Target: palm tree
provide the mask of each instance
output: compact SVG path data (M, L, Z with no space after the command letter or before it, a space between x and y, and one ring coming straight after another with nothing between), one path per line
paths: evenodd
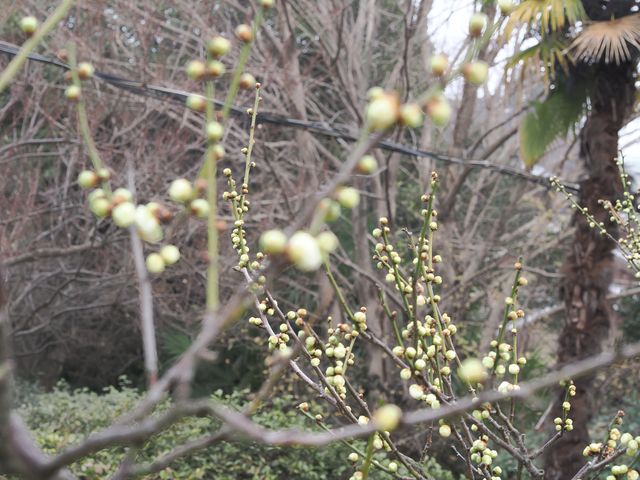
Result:
M544 101L536 104L521 126L520 138L523 157L530 166L543 154L550 142L586 116L579 137L579 155L585 169L585 178L580 184L579 202L610 232L615 232L608 215L599 204L599 200L614 200L621 194L621 185L617 165L619 131L629 119L635 100L636 67L640 42L640 18L635 1L567 0L523 0L510 17L512 25L518 22L537 23L539 40L537 45L519 54L515 60L525 60L535 56L543 62L552 88ZM571 362L599 353L608 335L612 315L606 297L613 274L614 242L589 225L589 221L577 211L573 219L575 235L564 263L560 294L566 306L566 318L560 335L557 355L559 364ZM545 479L571 479L583 463L582 450L589 441L587 427L593 411L591 407L593 377L576 380L578 394L572 404L571 414L576 428L564 437L550 450L545 462Z

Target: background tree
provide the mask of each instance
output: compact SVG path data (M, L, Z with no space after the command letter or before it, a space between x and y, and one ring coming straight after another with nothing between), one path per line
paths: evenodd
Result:
M615 243L601 232L602 227L615 236L615 226L602 206L601 201L613 202L620 197L622 187L616 161L619 155L619 132L629 120L635 105L639 30L635 2L563 1L523 1L515 11L511 19L535 25L541 41L517 57L523 59L535 52L539 56L550 75L552 89L544 102L538 104L522 125L521 144L525 161L532 166L554 138L565 134L572 125L587 115L579 133L579 155L583 165L585 178L580 182L579 203L591 212L599 226L594 228L591 220L578 211L574 216L575 235L562 268L563 278L560 291L567 313L559 341L557 361L559 365L598 353L608 338L613 315L607 296L616 271L614 256ZM586 377L576 384L583 395L573 411L581 426L562 439L559 447L548 453L547 472L551 479L568 478L578 470L581 460L576 448L589 437L588 424L593 415L593 378Z

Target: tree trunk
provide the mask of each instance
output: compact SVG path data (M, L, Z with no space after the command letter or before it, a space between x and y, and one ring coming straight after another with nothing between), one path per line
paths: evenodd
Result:
M561 285L560 294L565 303L567 315L559 340L558 351L558 365L567 364L599 353L608 336L612 315L606 297L612 278L615 243L589 226L589 222L582 213L576 212L573 219L576 230L574 239L563 266L564 278ZM618 155L618 133L628 118L634 102L634 65L628 63L621 65L595 65L595 84L590 96L591 110L580 135L580 156L585 166L587 178L580 183L579 202L612 234L616 228L608 220L609 216L599 204L599 200L614 200L621 195L621 182L615 161ZM588 424L592 416L593 376L576 379L577 394L571 401L570 417L574 423L574 430L564 435L551 449L547 455L545 480L564 480L572 478L585 460L581 452L589 442ZM553 417L560 416L562 400L558 400Z

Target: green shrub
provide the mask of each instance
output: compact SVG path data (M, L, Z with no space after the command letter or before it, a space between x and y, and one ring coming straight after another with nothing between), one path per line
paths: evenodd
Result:
M220 443L176 461L160 473L144 477L148 479L206 479L227 480L250 479L273 480L286 478L312 480L340 479L349 477L354 471L347 457L352 450L340 443L321 448L283 447L272 447L244 441ZM62 381L52 392L40 392L30 384L21 383L18 388L18 410L29 426L38 444L45 453L52 454L80 441L91 433L107 427L119 416L134 407L141 398L141 393L123 379L119 388L110 387L99 393L84 389L73 390ZM150 440L140 451L137 459L139 463L151 462L169 452L176 446L214 431L220 427L220 422L210 418L187 418ZM253 419L265 427L272 429L298 428L309 429L313 426L296 408L297 402L293 396L285 394L275 396L257 412ZM72 465L72 471L86 480L106 479L115 472L124 454L124 448L114 448L99 452ZM237 409L247 401L245 390L226 396L219 389L213 397ZM444 480L455 480L454 476L430 457L424 465L433 478ZM390 480L391 476L377 470L371 473L371 479ZM323 412L321 404L310 403L310 410L315 413ZM361 450L367 448L364 440L350 443ZM168 408L168 401L161 408Z
M349 477L351 468L346 458L349 452L342 445L334 445L323 448L284 448L270 447L248 442L222 442L186 458L177 461L164 471L146 478L175 479L213 478L222 480L259 478L263 479L302 478L310 480ZM110 387L100 394L85 389L72 390L63 383L48 393L34 393L32 388L21 388L19 412L27 422L36 440L46 453L52 454L79 441L91 432L107 427L117 417L133 407L140 399L141 393L124 383L120 388ZM175 425L146 444L139 454L139 462L152 461L183 442L202 436L220 427L219 422L209 418L189 418ZM295 428L310 428L309 421L296 411L294 398L282 395L261 408L254 418L259 423L272 429ZM73 471L87 479L105 479L115 471L124 453L124 449L111 449L86 458L71 467ZM245 400L242 392L221 398L225 403L238 408Z

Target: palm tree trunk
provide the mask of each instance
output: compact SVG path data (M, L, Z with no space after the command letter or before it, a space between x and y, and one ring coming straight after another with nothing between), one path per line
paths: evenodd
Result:
M565 303L567 315L559 340L558 351L558 364L562 365L599 353L608 336L612 315L606 296L612 279L615 243L589 226L589 220L577 211L573 219L576 230L575 236L563 266L564 279L561 285L560 294ZM585 166L587 177L580 185L579 201L599 222L603 222L609 233L616 229L609 221L609 216L599 204L599 200L614 200L621 195L621 183L615 161L618 155L619 130L623 127L630 114L634 101L634 65L627 63L619 66L602 64L595 66L595 84L590 96L591 109L580 135L580 156ZM572 400L570 415L574 423L574 430L564 435L549 452L546 458L546 480L565 480L573 477L585 460L581 452L589 442L588 424L592 416L593 376L576 380L577 394ZM560 416L560 399L553 417Z

